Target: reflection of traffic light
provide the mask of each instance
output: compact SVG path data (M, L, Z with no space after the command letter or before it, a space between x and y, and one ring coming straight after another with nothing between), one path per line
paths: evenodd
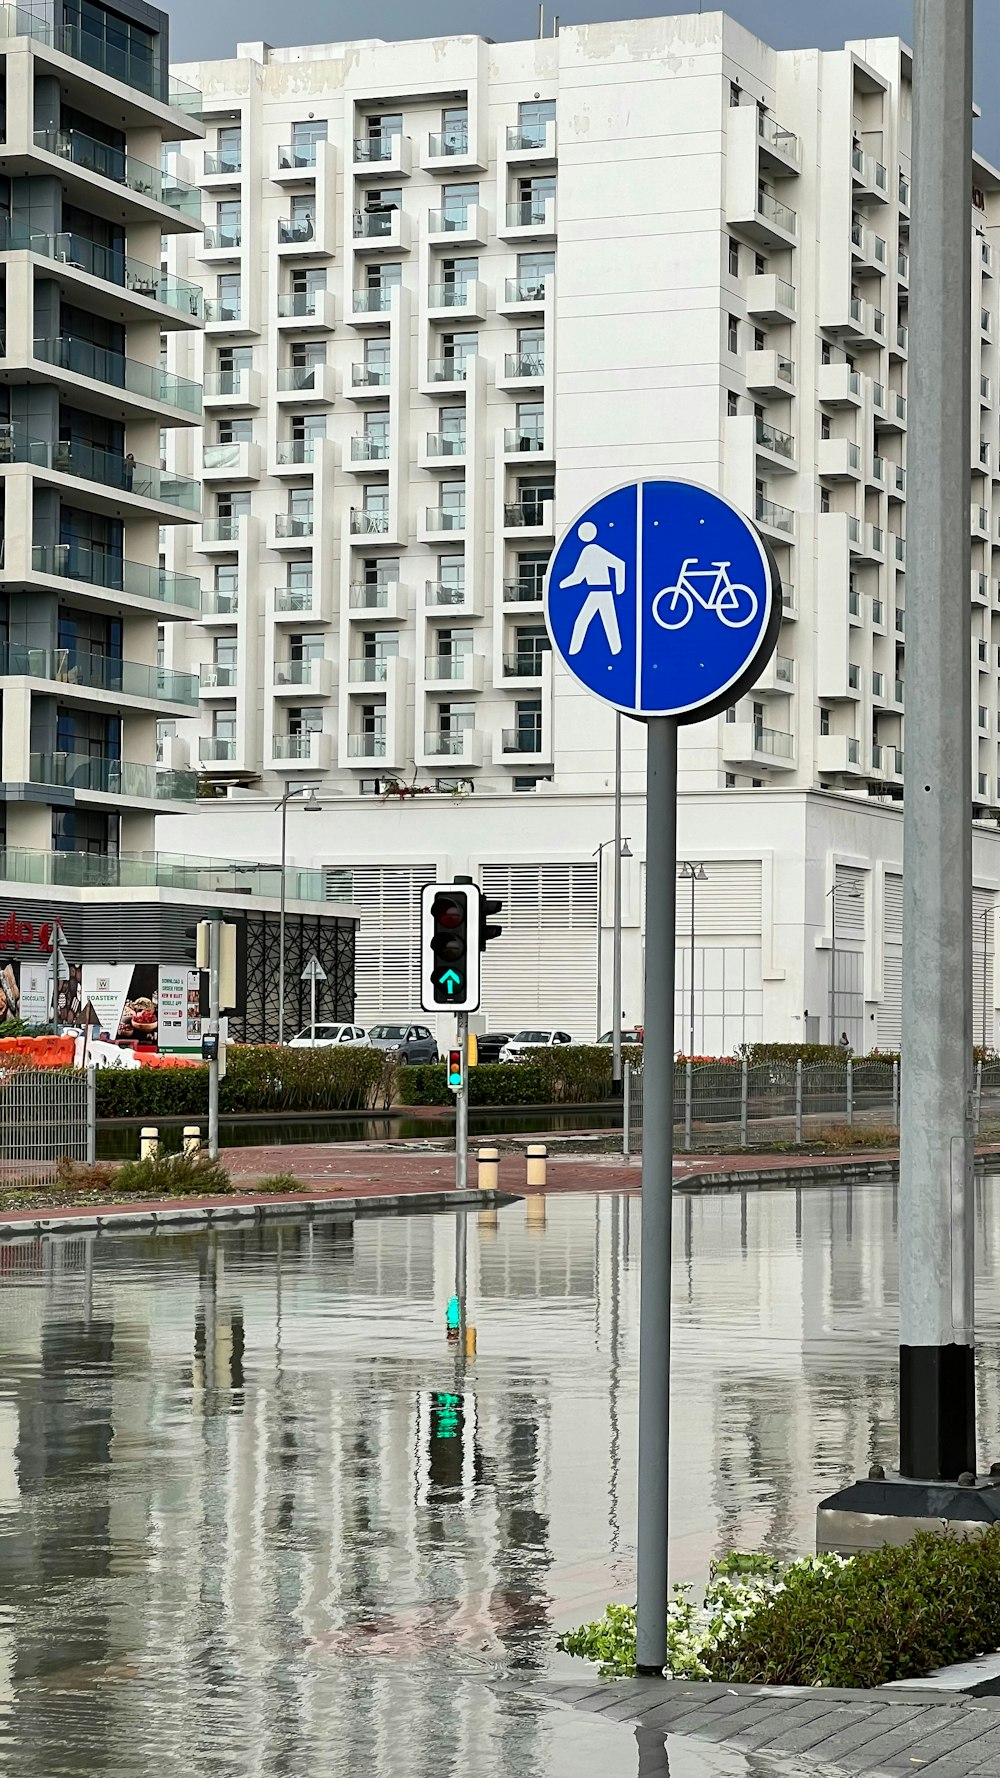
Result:
M502 926L489 923L492 917L502 912L503 904L502 899L481 896L480 901L479 936L479 950L484 953L490 941L502 935Z
M482 1478L483 1464L476 1437L477 1425L475 1393L450 1390L421 1391L418 1401L418 1453L417 1496L419 1500L444 1504L466 1498Z
M422 902L422 971L423 979L422 1002L425 1010L452 1008L457 1011L474 1011L479 1005L479 951L476 936L478 930L479 892L475 885L439 884L424 887Z

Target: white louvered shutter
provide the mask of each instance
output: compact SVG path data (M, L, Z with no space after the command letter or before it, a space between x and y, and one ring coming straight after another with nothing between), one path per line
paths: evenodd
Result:
M490 1029L503 1030L534 1024L565 1029L578 1041L592 1040L596 1010L597 862L495 865L483 866L479 877L483 894L503 900L503 910L498 917L504 935L490 944L482 960L482 1012Z
M995 897L992 891L974 887L972 896L973 1008L973 1044L992 1047L994 1040L994 919Z
M362 864L350 867L353 877L353 900L361 915L356 942L356 1020L366 1028L380 1018L392 1021L420 1017L420 989L421 889L436 878L435 866L375 866Z
M898 1050L901 1046L902 1024L902 922L903 890L902 877L897 874L886 874L884 881L884 913L883 926L884 948L883 971L883 998L878 1010L877 1029L877 1042L880 1050Z

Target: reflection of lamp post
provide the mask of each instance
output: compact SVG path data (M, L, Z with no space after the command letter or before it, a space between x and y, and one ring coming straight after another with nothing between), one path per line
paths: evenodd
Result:
M602 936L603 914L603 850L615 844L614 838L600 843L593 854L598 862L597 891L596 1009L597 1023L596 1037L600 1039L602 1023ZM613 941L616 961L615 980L620 992L621 960L621 899L619 890L615 898L615 924ZM622 841L617 854L619 860L632 857L627 836ZM620 1030L621 1008L616 1006L612 1031Z
M982 1049L985 1053L987 1040L987 973L988 951L988 921L993 909L986 907L981 916L983 923L983 971L982 994Z
M321 810L322 806L316 794L315 784L286 788L279 804L274 806L281 811L280 893L279 914L279 983L278 1043L283 1045L284 1039L285 986L285 941L286 907L287 810L289 801L298 796L305 796L304 809L311 812Z
M829 1017L830 1021L830 1046L835 1046L837 1042L836 1027L835 992L836 964L836 915L837 901L836 894L837 886L836 881L826 893L827 898L831 900L831 960ZM847 898L856 901L862 899L860 890L854 884L843 887L842 892Z
M703 882L708 879L703 862L683 861L678 864L678 879L689 880L691 885L690 940L689 1027L689 1058L694 1056L695 1006L695 888L696 882Z

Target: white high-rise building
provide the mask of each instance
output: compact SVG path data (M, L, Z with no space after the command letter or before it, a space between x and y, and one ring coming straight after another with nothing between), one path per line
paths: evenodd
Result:
M206 483L203 527L166 538L168 568L202 579L202 622L165 635L166 665L201 672L200 718L163 725L166 755L201 768L220 793L180 822L187 850L274 859L281 829L273 807L288 784L318 783L324 814L288 817L289 859L350 872L363 919L358 945L358 1017L414 1011L420 883L462 870L505 899L505 937L487 953L485 1009L495 1027L551 1018L584 1039L611 1022L610 994L597 1004L598 951L610 983L614 718L551 663L538 593L556 530L607 484L642 474L679 473L718 488L759 521L782 570L785 614L776 655L751 697L682 734L680 849L705 870L678 901L678 1047L688 1048L693 966L695 1051L723 1054L745 1039L849 1036L858 1050L899 1044L905 666L910 54L896 38L777 53L720 13L568 28L554 39L493 45L475 37L237 50L235 59L180 68L204 94L207 141L186 151L185 169L215 209L203 241L179 235L167 244L171 271L206 283L207 333L170 336L170 368L205 384L205 430L170 438L171 467ZM1000 518L997 405L1000 176L978 157L970 230L974 278L972 573L977 1038L994 1034L993 909L1000 882ZM624 722L624 1009L642 1019L643 730Z

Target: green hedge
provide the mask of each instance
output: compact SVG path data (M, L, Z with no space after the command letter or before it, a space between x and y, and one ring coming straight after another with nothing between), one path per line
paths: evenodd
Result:
M612 1080L611 1046L573 1046L533 1052L529 1061L505 1064L495 1063L477 1065L469 1071L469 1104L488 1107L565 1103L592 1103L610 1097ZM408 1105L449 1105L454 1098L446 1084L446 1068L442 1065L421 1065L400 1069L397 1087L399 1102ZM641 1049L630 1045L623 1053L628 1058L641 1060Z
M227 1071L219 1089L221 1113L366 1110L384 1107L393 1097L396 1069L394 1062L381 1051L357 1048L281 1049L274 1046L233 1046L227 1053ZM207 1110L208 1068L197 1067L130 1070L103 1069L97 1072L97 1111L100 1118L188 1115L204 1117Z

